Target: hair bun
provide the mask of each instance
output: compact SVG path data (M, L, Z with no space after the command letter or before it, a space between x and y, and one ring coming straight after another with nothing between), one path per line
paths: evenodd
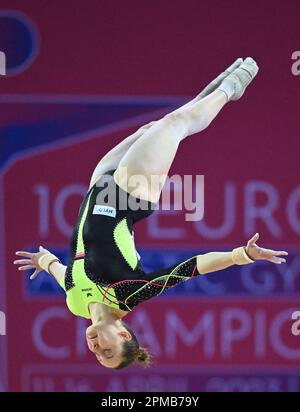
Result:
M147 367L150 365L150 361L151 357L150 353L147 348L139 347L139 349L136 358L136 363L142 365L142 366Z

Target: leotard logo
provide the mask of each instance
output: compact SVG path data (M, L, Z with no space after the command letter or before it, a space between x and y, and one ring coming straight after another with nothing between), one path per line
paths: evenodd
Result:
M93 214L100 215L104 215L112 217L116 217L116 209L112 207L108 206L105 206L95 205L93 210Z

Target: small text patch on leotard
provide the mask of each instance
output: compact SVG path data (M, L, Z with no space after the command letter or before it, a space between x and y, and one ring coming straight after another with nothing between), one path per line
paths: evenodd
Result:
M95 205L93 210L93 214L96 215L104 215L112 217L116 217L116 209L112 207L108 206Z

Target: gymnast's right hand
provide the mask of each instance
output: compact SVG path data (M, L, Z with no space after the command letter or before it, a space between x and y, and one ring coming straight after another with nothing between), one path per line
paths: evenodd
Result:
M15 264L22 265L17 268L21 271L24 270L36 269L35 270L34 272L30 277L31 280L35 279L38 274L43 270L38 263L40 257L46 254L50 254L50 252L42 247L41 245L39 248L39 252L35 253L33 253L25 251L19 251L15 252L15 254L26 259L15 260L13 263Z

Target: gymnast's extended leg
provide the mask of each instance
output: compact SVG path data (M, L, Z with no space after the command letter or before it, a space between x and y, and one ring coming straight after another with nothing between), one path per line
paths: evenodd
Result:
M93 173L91 179L90 184L90 188L94 185L101 176L103 174L109 170L116 169L118 166L121 160L133 144L152 126L158 122L156 120L142 126L135 132L122 141L116 146L112 149L100 160ZM190 107L214 91L222 82L227 76L240 66L243 61L243 58L239 58L223 72L212 81L194 98L185 104L174 111L170 113L178 113L186 108Z
M248 58L233 73L226 77L218 88L213 92L204 98L189 106L171 113L167 115L158 121L141 136L130 148L121 160L114 176L116 182L122 189L127 191L133 195L142 199L157 203L166 177L176 154L179 144L185 137L204 130L212 121L227 102L231 100L237 100L242 96L246 88L258 72L258 68L254 60ZM131 177L141 176L147 180L147 184L137 186L130 183ZM160 183L153 185L153 176L157 177Z

